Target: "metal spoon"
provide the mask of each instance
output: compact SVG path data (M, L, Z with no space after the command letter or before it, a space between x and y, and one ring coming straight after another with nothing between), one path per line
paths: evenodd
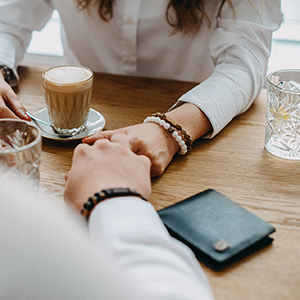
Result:
M26 112L28 116L36 122L42 123L43 124L49 127L51 127L54 132L58 137L63 138L67 138L73 136L69 134L63 134L58 132L53 125L46 122L37 118L29 112L28 111Z

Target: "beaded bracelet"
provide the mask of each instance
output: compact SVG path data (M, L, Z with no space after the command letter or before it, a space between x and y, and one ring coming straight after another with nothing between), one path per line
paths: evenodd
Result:
M181 150L177 153L181 155L182 155L186 154L188 150L191 150L192 146L192 141L190 135L184 130L180 124L175 124L175 122L170 118L164 114L158 113L156 113L151 116L146 118L143 123L148 123L152 122L158 124L171 133L171 134L178 143L181 148Z
M181 125L175 122L175 121L165 114L157 112L157 113L152 114L152 116L157 117L158 117L168 123L176 129L181 135L185 141L188 150L191 150L192 148L192 141L191 137Z
M89 197L88 201L84 203L83 208L80 213L86 218L87 222L89 218L92 211L95 207L98 204L102 201L108 198L126 196L135 196L139 197L143 200L147 201L147 199L140 194L140 193L135 190L134 190L127 188L113 188L109 189L105 189L101 191L96 193L91 197Z
M184 140L182 138L175 129L174 127L173 127L168 123L158 117L150 116L152 117L147 117L144 121L144 123L155 123L161 126L172 134L172 135L178 143L181 148L181 150L177 153L184 156L187 152L187 147Z

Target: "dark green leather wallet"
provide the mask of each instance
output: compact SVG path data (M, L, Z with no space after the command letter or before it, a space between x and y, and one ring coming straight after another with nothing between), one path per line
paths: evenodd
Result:
M268 236L276 230L271 225L242 207L224 195L214 190L210 189L199 193L157 212L171 235L190 247L198 259L212 269L216 271L225 267L241 258L270 244L274 240Z

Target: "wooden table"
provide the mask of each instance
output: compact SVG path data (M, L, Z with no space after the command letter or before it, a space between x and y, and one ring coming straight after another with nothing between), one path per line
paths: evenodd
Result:
M153 180L153 192L150 200L157 210L208 188L216 189L274 226L277 230L272 236L274 240L273 244L256 253L249 256L220 272L215 272L203 266L214 291L215 299L234 300L300 299L300 162L279 159L264 150L264 136L266 105L266 92L264 91L247 112L235 118L221 133L211 140L200 140L195 143L192 152L185 156L176 156L163 175ZM106 129L113 129L142 122L145 117L156 111L166 111L178 97L196 84L190 83L118 76L102 74L95 74L93 96L91 107L101 112L107 120ZM64 174L70 168L73 150L78 142L65 143L44 139L41 168L41 190L50 194L58 203L63 204ZM17 92L21 100L33 114L45 107L42 86L41 69L24 68L19 69L21 81Z

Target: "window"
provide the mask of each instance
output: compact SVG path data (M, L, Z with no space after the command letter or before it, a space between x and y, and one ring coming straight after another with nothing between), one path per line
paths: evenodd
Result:
M32 37L22 64L25 65L34 65L49 66L62 63L64 62L63 55L63 47L61 41L61 25L58 12L54 11L51 18L41 31L33 31Z
M281 0L281 6L283 17L283 21L280 29L275 32L273 36L273 41L271 55L269 63L269 72L274 71L280 69L286 69L290 68L295 69L300 69L300 59L299 55L300 51L300 0Z

